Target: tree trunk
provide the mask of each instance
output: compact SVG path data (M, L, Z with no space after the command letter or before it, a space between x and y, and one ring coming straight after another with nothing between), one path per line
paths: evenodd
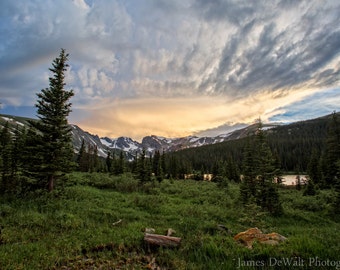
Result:
M182 238L168 236L155 234L145 233L144 236L144 241L148 243L149 244L158 246L169 247L177 247L180 245L181 239Z
M48 178L48 190L49 192L53 191L54 187L54 177L53 175L49 175Z

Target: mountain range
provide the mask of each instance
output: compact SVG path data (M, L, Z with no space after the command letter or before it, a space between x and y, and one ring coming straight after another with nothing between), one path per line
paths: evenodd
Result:
M255 129L257 125L251 125L247 127L224 134L213 137L207 137L189 136L177 138L168 138L160 136L152 135L144 137L140 143L128 137L124 137L122 136L117 138L101 137L91 134L72 124L72 130L73 142L75 150L79 151L83 138L85 143L97 146L99 156L106 157L108 151L118 152L123 151L131 158L137 154L145 150L147 154L151 154L157 151L171 152L189 148L191 148L214 144L230 140L246 137L250 131ZM273 128L277 126L277 124L267 124L264 128Z
M252 125L224 134L212 137L205 137L191 136L176 138L167 138L155 135L145 136L140 143L128 137L124 137L122 136L117 138L101 137L90 133L73 124L70 124L74 149L77 153L81 146L83 139L86 145L92 145L97 147L98 155L102 157L106 157L108 151L117 152L124 151L127 157L132 158L137 154L145 150L147 154L151 154L157 151L171 152L189 148L192 148L201 146L214 144L230 140L233 140L245 137L251 130L255 130L256 125ZM10 128L13 129L17 126L24 126L28 127L28 121L34 119L9 115L0 115L0 127L8 122ZM266 124L263 128L273 128L279 125L277 124Z

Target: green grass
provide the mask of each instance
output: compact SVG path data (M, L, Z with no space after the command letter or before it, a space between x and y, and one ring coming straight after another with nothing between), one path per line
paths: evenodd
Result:
M24 198L0 198L0 225L3 227L0 240L0 269L153 269L147 266L155 259L156 264L164 269L236 269L239 262L249 265L239 269L333 269L322 265L322 261L340 261L340 252L339 237L340 225L328 214L334 194L331 190L323 191L312 197L303 197L301 192L291 189L280 189L285 214L281 217L272 217L253 206L241 207L238 201L238 186L230 183L227 190L218 188L215 183L202 182L189 180L175 181L164 180L161 184L154 184L141 191L136 180L130 175L115 177L104 174L94 174L72 173L63 191L57 190L53 193L31 194ZM253 249L248 249L235 242L232 237L239 232L256 226L266 233L274 231L288 237L288 241L278 246L265 246L256 243ZM174 229L177 236L182 238L182 244L178 249L150 248L143 243L143 234L142 230L147 227L155 228L156 232L163 235L168 228ZM304 266L277 266L282 258L305 261ZM308 261L317 257L320 265L309 265ZM218 230L219 223L225 225L231 232ZM254 263L265 264L256 268ZM119 219L121 222L113 226Z

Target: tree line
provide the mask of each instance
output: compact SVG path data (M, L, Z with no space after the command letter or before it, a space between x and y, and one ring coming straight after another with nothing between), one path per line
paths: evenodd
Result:
M326 170L326 156L330 149L327 145L327 139L330 135L330 125L337 126L337 122L332 124L333 118L339 118L339 112L332 115L318 119L299 122L288 125L280 126L269 130L265 130L266 140L274 156L280 170L286 173L306 173L309 169L311 160L317 158L319 163L323 163L319 170ZM236 167L236 170L241 171L245 158L244 153L249 139L255 135L256 129L243 138L200 147L196 148L186 149L169 154L180 163L185 167L195 171L203 171L207 173L216 171L216 167ZM338 149L333 147L331 149Z

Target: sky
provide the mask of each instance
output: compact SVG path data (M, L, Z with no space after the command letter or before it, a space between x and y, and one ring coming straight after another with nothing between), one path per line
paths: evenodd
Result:
M137 140L151 134L168 137L178 137L191 135L214 136L246 124L250 124L260 117L263 122L281 122L286 123L318 117L340 110L340 1L336 0L257 0L251 1L229 0L8 0L0 0L0 113L36 117L36 94L49 85L49 68L63 47L69 55L69 67L66 73L66 90L73 89L75 96L71 98L72 111L68 118L70 122L93 134L111 137L127 136Z

